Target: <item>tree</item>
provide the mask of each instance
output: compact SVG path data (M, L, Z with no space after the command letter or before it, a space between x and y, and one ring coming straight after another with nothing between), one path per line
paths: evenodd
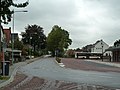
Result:
M14 48L14 49L19 50L23 51L22 52L23 57L25 55L27 55L28 47L24 45L22 41L19 40L19 38L15 40L13 44ZM11 42L8 48L12 48L12 44Z
M15 12L9 8L11 7L11 6L19 8L26 7L28 5L28 1L24 2L26 3L21 3L17 4L12 1L14 0L0 0L0 19L1 17L0 22L1 22L6 24L11 21L11 17L12 19L11 15Z
M29 25L25 28L25 32L26 33L22 34L22 38L23 44L29 44L32 48L33 46L34 51L40 51L41 49L45 49L46 45L46 37L44 33L43 28L37 25Z
M120 46L120 38L118 41L117 39L114 43L115 48L116 47Z
M76 48L75 51L81 51L81 49L80 48Z
M12 14L15 12L9 8L11 8L11 6L19 8L26 7L29 3L28 4L29 1L24 2L26 3L21 3L17 4L12 1L14 0L0 0L0 52L0 54L2 49L1 46L2 46L1 43L1 34L2 28L1 27L2 27L1 23L8 24L9 21L10 23L12 16Z
M58 53L63 53L65 49L67 49L70 44L71 46L72 41L73 40L69 39L69 35L68 31L67 31L63 29L57 25L55 25L54 27L53 25L52 31L48 34L47 41L47 49L52 52L53 57L55 55L55 51L60 52Z
M23 44L21 41L17 40L14 42L14 48L18 50L22 50L24 45Z

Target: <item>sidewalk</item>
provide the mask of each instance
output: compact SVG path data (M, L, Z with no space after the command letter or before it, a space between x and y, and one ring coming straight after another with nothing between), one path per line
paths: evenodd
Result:
M120 67L120 62L116 63L118 62L107 62L99 60L85 60L88 61L98 63L107 65L116 67Z
M42 57L37 57L39 58L30 59L22 62L16 63L11 66L10 65L9 72L9 77L11 77L7 80L0 80L0 88L5 86L14 80L14 76L15 76L17 71L20 67L28 64L39 59L40 58Z
M111 66L118 67L120 68L120 62L108 62L100 60L84 60L87 61L97 63L107 65ZM61 63L64 65L63 68L65 66L64 63L65 62Z
M120 63L111 62L107 62L99 60L90 60L88 59L84 60L86 59L81 59L67 58L62 58L62 62L65 67L65 68L69 68L79 70L92 71L107 72L119 72L120 74Z

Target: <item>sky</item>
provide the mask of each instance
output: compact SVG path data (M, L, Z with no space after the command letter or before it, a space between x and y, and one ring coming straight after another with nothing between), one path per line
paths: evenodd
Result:
M25 8L20 9L14 8L14 10L19 11L25 10L29 11L27 13L23 12L16 12L14 18L14 32L23 32L26 30L23 28L27 27L28 23L29 25L33 25L36 24L42 27L46 36L49 34L52 29L53 25L57 25L64 29L68 31L72 40L72 45L68 48L81 48L86 45L95 43L98 39L99 40L103 39L107 44L111 46L116 40L120 39L120 0L29 0L29 5ZM4 25L4 27L13 27L13 22L12 22L7 25ZM19 2L23 2L26 0L15 0L13 1L17 3Z

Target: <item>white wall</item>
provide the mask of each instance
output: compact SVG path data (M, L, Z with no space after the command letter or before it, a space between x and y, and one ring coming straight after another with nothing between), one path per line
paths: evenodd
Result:
M102 40L96 44L92 49L91 47L91 52L99 53L103 53L102 52L102 49L104 53L105 51L105 50L109 48L109 45L108 45L103 41ZM103 46L103 47L102 48L102 46Z

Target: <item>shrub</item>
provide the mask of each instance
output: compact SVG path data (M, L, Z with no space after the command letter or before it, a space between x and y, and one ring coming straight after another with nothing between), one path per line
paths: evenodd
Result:
M61 59L57 57L56 56L56 61L59 63L61 63Z
M5 76L1 76L0 74L0 80L7 80L11 77Z

